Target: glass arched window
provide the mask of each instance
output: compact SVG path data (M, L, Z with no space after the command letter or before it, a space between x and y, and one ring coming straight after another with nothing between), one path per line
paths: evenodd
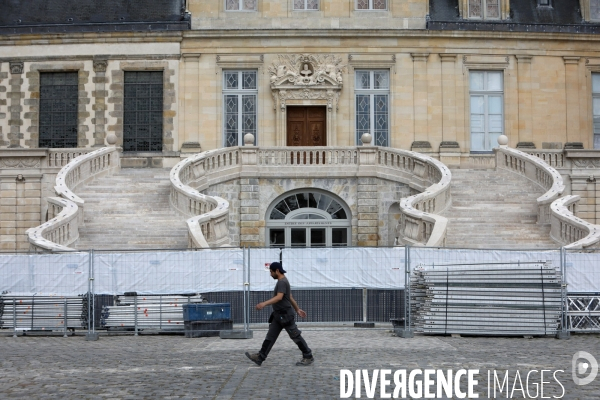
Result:
M351 237L350 233L351 219L349 208L339 199L330 194L312 189L308 190L304 189L287 193L275 200L268 209L266 221L268 242L271 247L339 247L350 245Z

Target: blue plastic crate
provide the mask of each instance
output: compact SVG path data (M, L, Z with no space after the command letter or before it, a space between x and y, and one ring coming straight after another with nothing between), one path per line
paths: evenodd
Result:
M197 303L193 304L183 304L183 316L184 322L191 321L203 321L226 320L231 320L231 308L230 303Z

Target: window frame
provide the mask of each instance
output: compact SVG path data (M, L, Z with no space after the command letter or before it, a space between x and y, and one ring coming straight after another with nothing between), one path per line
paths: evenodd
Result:
M79 148L79 120L78 116L79 106L79 70L54 70L52 71L39 71L39 89L38 134L38 147L43 148ZM75 100L76 106L75 111L67 110L61 113L54 110L53 108L46 110L43 104L47 102L51 105L54 101L59 100L63 102L68 99L65 97L50 97L46 98L44 94L45 90L44 86L59 86L63 87L67 86L71 87L74 86L75 90L70 94L75 94L71 100ZM45 80L44 76L50 77L50 75L57 76L58 74L71 75L75 75L74 84L67 84L59 85L53 84L45 85L41 82ZM43 124L42 121L45 117L50 117L51 122L54 122L52 117L58 114L75 114L74 125L68 124ZM63 131L67 127L75 127L74 137L66 138L58 138L54 136L52 132L56 129ZM49 136L42 138L42 127L47 127L51 132ZM70 146L63 145L69 141L75 145ZM53 144L57 144L59 141L63 143L61 146L53 146ZM50 146L45 146L45 142L50 142Z
M321 11L321 0L317 0L317 8L315 9L309 9L307 8L309 0L302 0L304 4L304 8L296 8L295 5L295 0L291 0L292 2L292 10L295 11L305 11L310 12Z
M594 110L594 100L597 99L600 103L600 87L598 87L598 91L594 91L594 76L598 76L600 79L600 71L591 71L591 94L592 100L591 104L592 126L592 149L600 149L600 126L597 133L594 126L595 124L595 119L598 118L598 124L600 125L600 113L595 115ZM596 142L596 137L598 137L598 142Z
M487 17L487 2L490 0L481 0L482 6L482 16L471 16L471 9L470 0L467 0L467 11L468 19L481 20L489 20L496 21L502 19L502 0L496 0L498 3L498 17Z
M379 9L374 9L373 6L373 1L375 0L368 0L369 2L369 8L365 9L362 9L358 8L358 1L360 0L354 0L355 10L356 11L372 11L379 12L388 11L389 9L389 1L391 0L385 0L385 8Z
M372 144L377 146L390 147L390 124L391 118L390 113L391 91L391 73L390 69L382 68L356 68L354 71L354 95L355 119L354 123L356 144L362 146L361 137L364 132L359 135L358 119L359 111L357 104L357 99L359 95L369 95L369 133L372 138ZM385 144L379 145L375 133L375 95L387 95L387 128ZM387 89L374 89L374 73L382 71L387 72ZM361 72L369 72L370 82L370 89L359 89L357 84L358 78L358 74Z
M547 8L552 8L553 4L552 5L552 0L537 0L537 5L538 7ZM546 1L548 3L546 4L542 4L542 1Z
M352 244L352 214L350 209L344 201L334 194L325 190L314 188L305 188L288 191L282 194L272 201L267 208L265 215L265 245L271 248L334 247L350 247ZM328 212L319 208L305 207L301 207L291 211L285 215L285 219L271 219L271 215L276 206L289 197L303 193L311 193L324 195L339 204L346 214L346 219L333 219ZM321 228L325 229L325 246L311 246L310 229L319 229ZM306 233L305 236L306 241L304 246L292 246L292 237L291 233L292 229L304 229ZM339 230L346 229L346 243L342 245L333 245L333 229ZM270 244L271 230L284 230L284 244ZM323 218L313 219L299 219L294 217L305 214L315 214Z
M258 10L258 1L260 0L256 0L256 7L253 9L245 9L243 8L243 4L244 0L238 0L238 8L236 9L227 9L227 0L224 0L224 11L227 12L257 12Z
M594 6L592 3L595 1L593 0L589 0L589 20L592 21L596 22L600 21L600 0L595 0L598 1L598 4ZM593 14L592 10L594 7L598 9L598 16L596 17L594 17L594 12Z
M257 135L258 129L258 100L259 74L257 69L247 68L222 69L222 97L223 105L222 112L223 122L222 126L223 132L222 138L224 147L244 146L244 135L247 133L252 133L255 139L254 143L256 146L258 139ZM232 146L228 145L227 136L227 96L231 96L236 95L238 99L237 122L237 144ZM254 95L255 102L254 119L255 125L254 132L244 132L243 123L243 97L248 95ZM248 71L255 72L255 89L243 89L243 73ZM232 89L227 89L226 78L226 73L237 72L238 76L238 83L242 85L242 88Z
M506 130L505 121L506 116L505 103L505 77L504 70L492 69L470 69L468 74L469 106L469 128L470 150L471 153L491 153L495 145L491 139L490 141L489 120L489 100L488 102L489 96L500 96L502 109L501 112L501 123L502 125L500 135L504 135ZM473 134L472 119L473 111L471 107L472 96L484 96L484 125L485 127L483 132L484 136L484 140L489 142L489 149L477 150L473 150ZM500 74L502 78L502 91L484 89L480 90L473 90L471 87L471 73L484 73L484 87L487 86L487 74L491 72Z

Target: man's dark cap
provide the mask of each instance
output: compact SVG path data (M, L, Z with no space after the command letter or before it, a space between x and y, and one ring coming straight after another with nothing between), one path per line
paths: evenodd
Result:
M283 268L280 262L274 262L270 264L270 270L278 270L282 273L286 273L286 272Z

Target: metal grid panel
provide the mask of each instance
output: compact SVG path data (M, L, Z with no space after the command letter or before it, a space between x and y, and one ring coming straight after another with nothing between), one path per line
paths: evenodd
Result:
M52 72L50 73L40 73L40 104L39 127L39 147L44 148L70 148L77 147L78 101L78 72Z
M162 151L163 123L163 71L125 71L124 99L123 138L123 151L157 152Z

